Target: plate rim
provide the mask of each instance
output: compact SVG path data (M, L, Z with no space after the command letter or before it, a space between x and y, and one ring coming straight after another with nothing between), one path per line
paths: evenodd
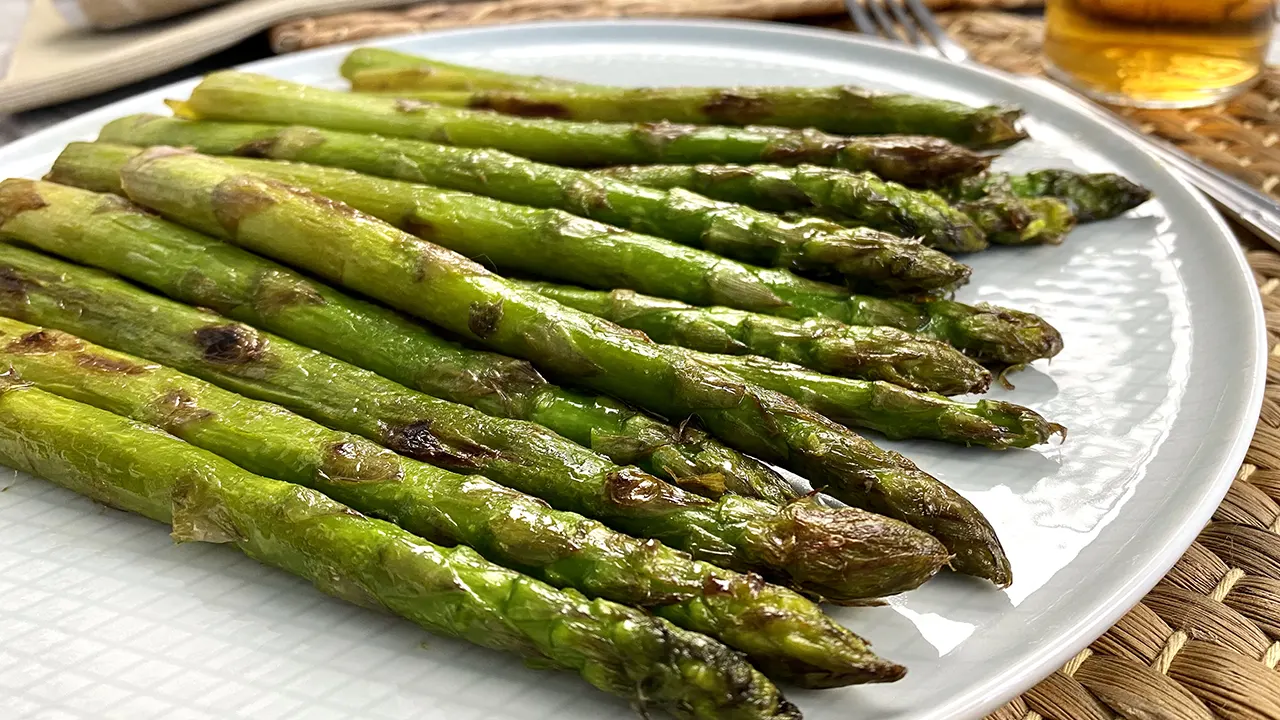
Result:
M1261 300L1244 252L1224 219L1201 193L1150 156L1143 155L1149 170L1178 185L1192 201L1198 214L1218 230L1214 242L1224 242L1250 297L1247 320L1252 329L1248 403L1234 420L1233 439L1215 478L1202 484L1196 503L1176 531L1169 533L1158 552L1129 574L1123 584L1068 628L1054 634L1053 649L1031 654L1026 661L988 675L976 687L948 703L946 717L979 718L1026 691L1084 649L1138 603L1162 579L1192 543L1220 505L1235 478L1249 448L1261 409L1266 382L1267 339ZM255 60L226 69L270 72L274 67L324 57L338 57L356 47L401 47L429 38L518 33L532 29L546 34L592 27L727 29L753 32L768 36L784 35L816 38L903 56L977 75L1018 93L1030 93L1095 130L1100 138L1121 143L1142 156L1141 147L1084 113L1016 80L1018 76L994 68L975 64L956 64L923 55L900 43L831 29L796 26L767 21L724 19L662 19L616 18L612 19L557 20L440 29L386 37L363 39ZM195 77L145 90L66 119L0 147L0 163L55 136L68 137L65 126L116 113L116 107L135 101L141 95L170 91L197 82ZM935 708L923 711L919 717L931 719L943 717Z

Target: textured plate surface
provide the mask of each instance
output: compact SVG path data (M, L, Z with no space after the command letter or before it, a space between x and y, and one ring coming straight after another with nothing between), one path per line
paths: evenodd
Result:
M1063 331L1067 347L1058 358L1013 376L1017 389L992 393L1031 406L1071 428L1068 442L1037 451L994 452L921 442L894 444L975 502L992 519L1011 556L1017 580L1006 592L955 576L942 577L882 608L834 611L842 621L869 637L882 654L910 666L909 678L894 686L790 694L810 718L976 718L1043 677L1117 619L1171 566L1220 501L1244 453L1260 404L1265 350L1260 311L1246 267L1226 228L1199 198L1124 140L1002 76L947 64L844 34L747 23L663 22L592 22L456 31L375 43L449 60L613 84L853 84L902 89L975 103L1009 101L1028 108L1034 137L998 161L1007 170L1054 166L1123 173L1153 187L1159 199L1127 217L1078 229L1062 247L995 250L972 258L974 281L960 295L1041 313ZM98 506L37 480L7 472L0 497L0 691L10 718L279 718L336 719L624 717L626 706L591 690L570 675L524 670L517 660L426 635L406 623L349 607L220 546L171 546L163 527ZM132 112L163 112L162 98L183 96L191 85L181 84L90 113L0 150L4 174L39 176L66 141L89 139L106 120ZM256 63L252 70L340 88L336 67L347 48L332 48Z

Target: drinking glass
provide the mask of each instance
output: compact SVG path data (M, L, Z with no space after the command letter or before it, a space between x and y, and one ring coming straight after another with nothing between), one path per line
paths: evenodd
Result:
M1045 60L1048 74L1099 100L1110 103L1153 108L1179 108L1212 104L1248 88L1263 70L1273 26L1275 0L1047 0L1046 12Z

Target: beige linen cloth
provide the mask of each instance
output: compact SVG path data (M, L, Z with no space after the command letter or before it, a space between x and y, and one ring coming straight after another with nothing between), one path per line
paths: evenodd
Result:
M56 9L52 0L30 0L25 26L20 20L25 0L0 0L0 56L6 44L12 44L7 71L0 80L0 114L16 112L96 93L178 68L236 43L285 20L344 11L390 7L406 4L405 0L238 0L166 20L105 32L73 27ZM21 27L17 37L6 43L5 33ZM0 73L5 64L0 57Z

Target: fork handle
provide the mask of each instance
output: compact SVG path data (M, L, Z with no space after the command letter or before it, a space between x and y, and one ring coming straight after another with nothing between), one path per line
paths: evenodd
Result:
M1192 159L1172 145L1149 137L1132 128L1129 124L1081 95L1052 81L1033 78L1037 83L1060 101L1085 113L1135 142L1143 150L1156 158L1211 199L1227 214L1249 229L1273 248L1280 250L1280 202L1230 175Z

